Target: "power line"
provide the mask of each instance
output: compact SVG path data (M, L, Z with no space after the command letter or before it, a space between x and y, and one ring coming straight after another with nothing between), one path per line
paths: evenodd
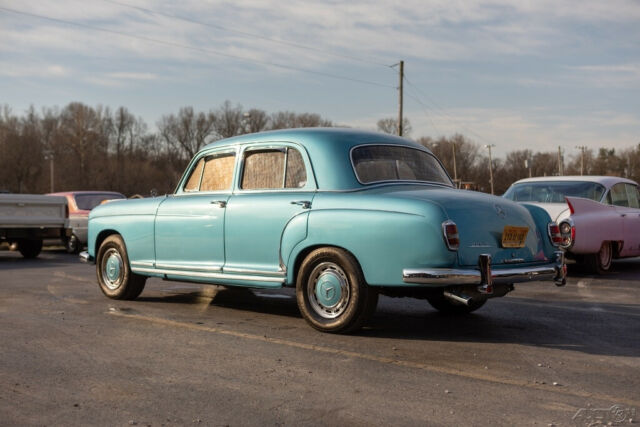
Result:
M478 138L488 144L489 142L483 137L472 129L465 125L460 123L452 116L447 113L445 109L441 107L432 99L418 87L406 78L406 73L405 75L405 81L420 94L432 104L435 108L441 111L440 115L443 117L448 118L450 122L462 128L471 134L475 135ZM420 102L423 106L425 105L421 102Z
M174 42L130 34L114 30L52 17L13 9L0 6L0 10L11 13L74 26L93 30L158 44L176 47L221 56L268 66L305 73L342 80L381 87L396 89L396 86L356 78L291 66L268 61L264 61L226 53L211 49L197 47Z
M431 115L428 112L428 108L419 98L415 96L410 93L406 93L407 96L415 101L422 106L423 111L425 115L425 116L431 125L436 131L437 135L441 133L435 124L435 122L431 119Z
M253 38L297 48L330 55L355 61L381 66L387 68L391 67L386 64L361 57L350 55L342 54L285 40L265 36L235 29L216 24L209 23L177 15L150 9L113 0L102 0L100 1L140 11L149 14L157 15L190 23L220 30L240 35L246 37Z

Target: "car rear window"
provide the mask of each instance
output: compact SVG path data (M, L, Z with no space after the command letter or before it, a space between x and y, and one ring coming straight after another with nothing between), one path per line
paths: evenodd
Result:
M600 184L594 182L576 181L543 181L541 182L525 182L511 186L504 195L505 198L515 201L525 202L552 203L565 203L565 196L585 198L600 202L605 191L605 187Z
M389 181L410 181L431 182L448 185L452 185L450 178L435 156L425 151L409 147L386 145L369 145L357 147L351 153L355 173L359 181L364 184Z
M106 200L120 199L124 199L126 197L122 194L104 193L94 193L90 194L79 194L75 195L75 201L78 209L83 210L90 210L99 205Z

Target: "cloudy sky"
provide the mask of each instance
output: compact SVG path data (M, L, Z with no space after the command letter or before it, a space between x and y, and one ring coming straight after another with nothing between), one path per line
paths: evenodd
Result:
M285 110L317 113L339 124L373 130L378 119L397 115L398 60L405 60L405 115L414 127L410 137L450 135L459 132L480 144L494 144L497 155L516 149L553 150L560 146L572 155L576 146L624 148L640 144L640 1L636 0L502 0L304 1L236 0L232 1L100 0L0 0L0 102L19 114L33 104L36 108L62 106L73 101L112 107L125 106L153 127L160 117L189 105L204 111L217 108L226 100L270 112Z

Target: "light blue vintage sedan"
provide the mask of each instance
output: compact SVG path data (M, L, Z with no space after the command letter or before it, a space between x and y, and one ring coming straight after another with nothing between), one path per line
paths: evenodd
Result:
M513 283L545 280L564 285L566 269L562 252L556 249L562 240L557 226L544 210L480 193L457 190L439 160L425 147L406 139L383 134L345 129L297 129L245 135L208 144L192 159L174 194L149 199L114 201L92 210L89 224L88 251L80 255L83 260L96 263L99 287L106 296L116 299L134 299L142 292L147 277L231 286L258 288L295 287L299 309L309 325L324 332L347 332L359 329L375 310L379 294L424 298L439 311L464 314L480 308L488 298L502 296L513 289Z

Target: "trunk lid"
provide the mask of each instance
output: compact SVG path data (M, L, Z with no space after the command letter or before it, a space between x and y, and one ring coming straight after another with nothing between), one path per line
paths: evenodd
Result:
M397 187L390 195L397 197L417 199L439 205L448 218L456 223L458 230L460 242L458 253L458 261L460 265L467 266L477 265L479 254L491 254L493 265L503 264L505 267L516 264L545 261L549 259L544 255L544 245L542 239L547 238L547 228L539 229L527 208L504 198L466 190L460 190L421 186L416 186L406 190L397 191ZM502 237L505 226L522 227L528 227L524 248L505 248L502 244Z

